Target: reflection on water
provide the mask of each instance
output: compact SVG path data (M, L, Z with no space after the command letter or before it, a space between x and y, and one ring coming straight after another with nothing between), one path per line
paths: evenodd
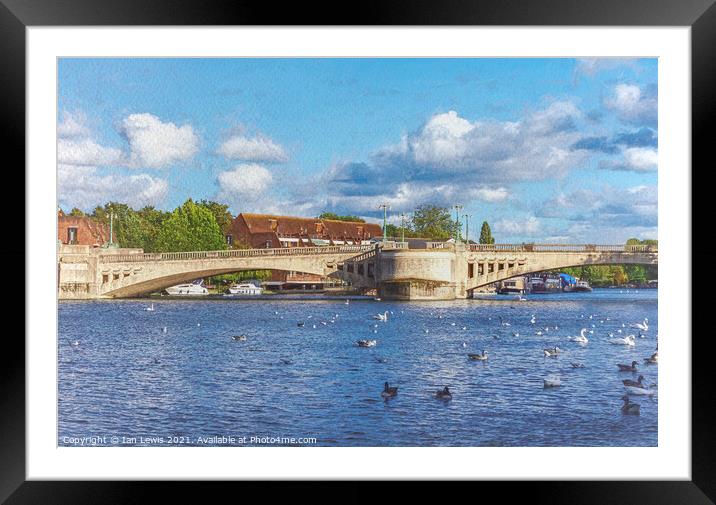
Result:
M145 311L148 300L65 302L59 304L59 445L73 445L66 437L100 436L135 437L124 441L129 445L197 444L197 437L227 436L248 437L315 437L320 446L655 446L657 442L657 396L636 396L631 399L641 405L640 417L621 414L622 380L643 374L648 384L656 384L658 365L641 364L639 373L619 372L616 363L642 362L654 352L658 330L657 293L653 289L628 293L608 288L589 293L528 296L528 302L498 295L486 300L416 303L311 299L301 300L154 300L155 311ZM608 344L608 335L639 334L628 326L647 318L650 330L631 347ZM380 394L386 381L400 389L396 397L384 402ZM450 402L436 399L433 393L447 384L454 396ZM567 340L587 327L588 345ZM558 346L564 350L555 358L544 358L543 348ZM488 350L488 361L470 361L466 354ZM558 376L562 386L544 389L543 379ZM375 347L358 347L358 339L377 339ZM388 310L387 323L372 317ZM573 368L571 363L583 363L585 368ZM246 341L231 339L245 333Z

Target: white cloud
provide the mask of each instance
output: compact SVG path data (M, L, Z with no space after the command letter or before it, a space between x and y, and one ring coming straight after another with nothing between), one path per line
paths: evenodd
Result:
M90 132L86 125L86 117L83 113L79 112L72 113L65 111L63 113L63 121L57 125L57 134L58 138L88 137Z
M632 148L625 149L624 154L625 157L629 166L637 170L641 171L656 170L658 165L658 154L656 150L651 148L634 147Z
M263 136L259 136L252 138L240 135L236 135L223 142L218 150L219 154L224 155L227 159L249 161L254 161L272 163L281 163L288 161L288 156L283 147L267 137Z
M586 157L585 153L567 149L577 140L576 123L582 116L581 111L571 102L561 101L529 114L520 121L480 121L470 122L453 111L433 116L418 131L403 136L400 142L380 150L373 156L373 165L387 176L427 180L454 177L459 174L468 178L467 183L476 182L484 184L512 182L522 180L536 180L563 175Z
M255 202L261 199L264 193L269 187L273 180L271 172L264 167L258 164L241 164L231 170L220 173L217 178L219 186L219 192L217 198L221 201L225 201L231 205L233 209L240 208L244 202Z
M625 122L633 124L644 124L655 125L657 120L657 112L658 102L656 94L655 87L649 87L644 90L637 85L620 83L616 85L611 96L605 98L604 103L607 108L614 111L619 119Z
M656 148L636 147L623 149L621 153L623 157L621 161L613 160L600 160L599 167L603 169L642 172L656 171L658 167L658 152Z
M124 119L121 125L120 130L130 144L129 165L135 167L160 168L176 162L188 160L196 154L199 148L199 139L191 125L178 126L170 122L162 122L157 116L147 113L133 114Z
M541 228L539 220L534 216L530 216L524 219L502 219L495 222L494 227L496 232L504 235L515 236L531 236L537 234Z
M118 149L101 146L89 138L76 139L60 138L57 141L57 159L59 164L86 166L92 166L109 165L119 163L122 158L122 152Z
M75 207L85 210L90 210L111 200L123 202L134 208L140 208L147 205L159 205L165 198L168 191L168 185L166 180L152 177L146 174L141 174L126 176L114 174L99 176L97 167L58 164L57 182L60 205L70 208Z
M637 61L636 59L624 58L612 58L604 57L602 58L588 58L578 59L575 68L575 72L578 76L582 74L585 75L592 76L602 71L616 68L623 66L636 67Z

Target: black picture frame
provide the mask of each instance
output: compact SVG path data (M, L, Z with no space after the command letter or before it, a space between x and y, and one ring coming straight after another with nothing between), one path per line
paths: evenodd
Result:
M26 26L188 25L489 25L616 26L691 26L692 114L692 166L706 170L710 165L711 128L716 108L716 0L480 0L444 0L440 2L364 1L346 10L334 5L287 3L278 8L273 3L215 0L0 0L0 120L4 150L17 155L16 166L25 166L25 84ZM527 493L531 501L547 500L551 503L620 503L637 504L714 503L716 493L716 446L712 418L715 396L710 336L692 341L692 481L663 481L478 483L481 493L497 491L507 503L517 494ZM2 381L0 420L0 502L11 504L30 503L123 503L144 501L150 490L171 488L183 495L183 502L203 499L220 485L205 483L190 489L187 483L53 482L25 481L25 348L23 340L6 334L0 377ZM2 252L4 261L27 264L24 247L19 243L9 252ZM355 490L341 492L347 501L367 501L372 495L364 488L351 483ZM693 265L710 263L713 252L689 248ZM709 200L708 187L692 185L694 205ZM7 306L7 313L20 314L25 298L16 294ZM313 492L313 485L293 483L287 492L300 494ZM694 207L692 230L697 231L707 218ZM16 198L24 196L24 177L16 180ZM684 166L684 176L695 176L697 171ZM616 462L627 469L638 461ZM270 487L264 483L260 491L266 491ZM700 312L692 305L692 315ZM690 337L688 326L683 337ZM694 303L699 299L692 293Z

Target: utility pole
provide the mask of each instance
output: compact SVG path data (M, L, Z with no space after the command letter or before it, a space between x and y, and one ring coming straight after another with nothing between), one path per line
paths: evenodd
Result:
M456 210L456 222L455 241L456 245L459 241L460 223L459 218L459 214L460 210L462 210L463 206L459 204L457 204L452 207Z
M401 238L401 242L405 242L405 226L404 228L405 217L406 217L404 212L401 212L400 216L401 220L401 233L402 231Z
M384 211L383 235L382 241L384 245L387 241L387 236L386 238L387 230L387 209L390 208L390 205L386 203L381 203L378 208L382 208Z
M469 218L472 216L468 214L465 214L463 217L465 218L466 234L466 242L468 245L469 247Z

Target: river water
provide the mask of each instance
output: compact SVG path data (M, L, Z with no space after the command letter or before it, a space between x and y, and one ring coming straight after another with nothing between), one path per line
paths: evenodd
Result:
M657 446L657 395L631 397L641 408L640 416L624 415L620 409L625 391L621 381L643 374L648 385L656 385L658 365L640 364L638 373L618 372L617 363L641 362L655 351L658 329L657 290L596 289L591 293L527 295L527 302L498 294L483 299L442 302L399 302L313 298L287 299L276 296L260 300L137 300L66 302L59 303L59 406L58 446L74 446L87 436L97 445L261 445L374 446ZM616 335L637 334L635 347L609 344L609 331ZM385 381L400 389L395 397L386 401L380 395ZM454 395L451 401L436 400L434 392L447 384ZM648 318L649 329L642 338L630 325ZM487 350L488 361L470 361L466 354ZM557 346L564 350L555 358L545 357L542 349ZM587 345L569 341L587 327ZM357 339L377 339L376 347L358 348ZM559 377L560 387L544 388L544 378ZM373 320L374 315L388 311L388 322ZM232 340L232 336L246 334L246 341ZM153 303L155 311L143 310Z

